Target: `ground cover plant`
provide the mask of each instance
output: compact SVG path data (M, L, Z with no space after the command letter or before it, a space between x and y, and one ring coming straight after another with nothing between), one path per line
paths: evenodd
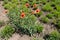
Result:
M59 37L60 33L57 31L52 31L51 34L45 36L48 37L44 40L60 40L60 35Z
M14 29L15 27L17 31L18 29L18 31L23 33L26 34L30 35L31 36L36 33L42 33L44 29L44 25L43 27L44 24L52 25L57 28L55 29L57 30L59 30L55 32L54 30L53 33L52 33L48 35L49 37L50 38L45 37L48 38L44 40L60 40L60 37L58 36L57 35L59 35L60 33L59 34L60 30L59 32L60 28L60 0L3 0L3 6L5 9L4 13L5 11L5 15L6 13L9 19L9 22L12 26L13 24ZM7 34L9 34L8 32ZM12 32L12 31L11 30L11 32ZM55 34L56 32L56 35ZM52 36L51 37L51 35L52 35Z
M0 37L3 38L7 38L8 39L11 35L12 37L12 35L15 31L15 30L12 26L8 25L7 25L2 29L0 31Z
M0 21L0 28L2 25L3 27L5 23L2 21Z

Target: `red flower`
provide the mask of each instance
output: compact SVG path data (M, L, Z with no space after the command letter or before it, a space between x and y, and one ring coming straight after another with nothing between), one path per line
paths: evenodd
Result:
M23 18L25 17L25 13L23 12L22 12L20 17Z
M39 13L40 11L41 10L37 9L36 8L35 13Z
M34 8L37 7L37 4L34 4L33 6Z
M28 3L25 4L27 8L28 7L31 5Z

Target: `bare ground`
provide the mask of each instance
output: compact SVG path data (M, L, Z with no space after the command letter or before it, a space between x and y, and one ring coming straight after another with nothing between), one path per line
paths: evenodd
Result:
M14 35L8 40L30 40L30 37L26 35L24 35L22 36L16 33L12 34Z

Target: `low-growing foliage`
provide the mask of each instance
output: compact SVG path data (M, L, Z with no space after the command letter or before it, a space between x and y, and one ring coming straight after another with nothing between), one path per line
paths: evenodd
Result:
M37 31L38 33L42 32L43 28L43 27L44 26L40 25L35 26L37 27Z
M60 4L60 0L51 0L51 2L54 2L56 4Z
M60 12L58 11L54 11L51 13L55 16L53 17L59 18L60 16Z
M60 40L60 33L57 31L52 31L50 35L49 34L48 38L44 39L47 40Z
M48 11L52 11L53 9L49 3L46 3L42 8L43 10Z
M2 21L0 21L0 28L2 25L3 27L5 23Z
M40 0L42 3L46 3L48 0Z
M60 29L60 21L57 21L56 24L57 28Z
M60 5L56 5L57 10L60 11Z
M42 22L47 23L49 22L49 19L47 17L43 17L41 18Z
M10 38L8 37L12 36L12 34L13 34L15 30L12 26L6 25L5 27L0 30L0 37L5 38Z
M51 19L55 16L54 15L49 13L50 14L45 15L50 19Z

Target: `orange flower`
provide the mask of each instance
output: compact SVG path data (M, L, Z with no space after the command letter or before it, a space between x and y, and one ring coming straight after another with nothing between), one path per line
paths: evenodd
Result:
M27 8L28 7L31 5L28 3L25 4Z
M4 10L4 13L7 13L8 11L9 10Z
M23 18L25 17L25 13L23 11L20 17Z
M33 6L34 8L37 7L37 4L34 4Z
M40 11L41 10L37 9L36 8L35 13L39 13Z
M32 11L32 14L35 14L35 11Z

